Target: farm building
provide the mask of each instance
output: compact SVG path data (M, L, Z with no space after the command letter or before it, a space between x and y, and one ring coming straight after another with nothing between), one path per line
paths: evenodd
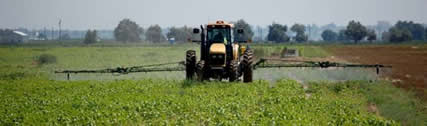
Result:
M19 31L15 31L6 29L7 30L0 30L0 44L10 44L23 43L27 41L28 41L28 35L25 33Z

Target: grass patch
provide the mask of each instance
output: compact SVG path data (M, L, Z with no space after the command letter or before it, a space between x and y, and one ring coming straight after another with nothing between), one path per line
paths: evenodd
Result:
M426 104L417 99L413 93L395 87L388 82L379 81L377 82L371 83L367 81L349 81L341 83L312 83L311 86L310 92L317 92L328 91L324 94L344 95L352 95L353 97L357 97L362 98L366 106L374 104L378 110L380 115L386 118L395 120L399 122L403 125L427 125L427 113Z

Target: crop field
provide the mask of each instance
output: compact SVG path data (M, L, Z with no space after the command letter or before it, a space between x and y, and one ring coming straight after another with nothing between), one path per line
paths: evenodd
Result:
M255 81L251 83L231 83L219 81L196 82L184 80L185 76L184 72L170 72L136 73L124 75L100 74L71 74L71 80L67 80L65 74L54 74L53 71L60 70L98 69L133 66L169 62L184 61L185 51L191 49L198 51L198 44L183 44L185 45L116 46L72 46L68 47L60 46L10 46L0 47L0 125L154 125L296 125L425 125L427 119L424 103L417 99L413 93L394 87L391 82L377 77L372 70L348 69L328 69L324 70L312 69L262 69L255 71ZM337 54L328 47L303 45L254 45L257 57L272 57L277 56L283 48L298 48L301 58L314 59L330 59L338 61L342 59L333 59ZM40 64L36 59L45 54L55 56L55 62Z

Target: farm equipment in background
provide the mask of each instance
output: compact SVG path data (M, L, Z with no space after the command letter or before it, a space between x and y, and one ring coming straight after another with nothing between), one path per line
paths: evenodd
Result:
M63 73L67 74L67 79L70 80L70 74L85 73L103 73L124 74L140 72L153 72L176 71L186 71L186 79L195 79L199 81L214 79L220 80L224 79L228 79L230 82L243 80L243 82L253 82L253 70L261 68L299 67L317 67L321 68L336 67L351 67L372 68L376 68L376 73L379 74L381 68L390 68L392 67L379 64L350 64L325 61L318 62L314 61L294 60L290 60L285 58L275 59L269 59L261 58L255 62L254 51L247 45L245 46L240 43L248 43L244 40L240 41L235 41L232 39L233 25L220 20L206 25L206 30L204 26L200 26L200 29L193 29L193 34L200 34L200 40L192 41L200 43L200 53L201 55L199 61L197 61L195 49L186 51L186 57L185 61L140 66L128 67L120 67L113 69L91 70L75 70L55 71L55 73ZM173 67L160 67L165 65L178 64L181 66ZM244 34L243 29L238 29L237 31L239 35ZM278 63L269 63L269 61L280 62Z

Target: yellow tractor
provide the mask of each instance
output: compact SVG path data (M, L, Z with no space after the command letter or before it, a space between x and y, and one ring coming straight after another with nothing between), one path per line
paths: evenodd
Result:
M196 61L196 50L188 50L186 53L186 59L185 64L186 70L186 79L196 79L200 81L212 79L219 79L217 80L227 79L231 82L235 81L239 81L243 79L243 82L252 82L252 77L253 69L252 64L254 59L253 55L253 51L248 46L244 46L239 43L246 43L246 40L240 41L233 41L233 24L231 24L221 20L214 23L210 23L204 26L200 26L200 29L196 28L192 30L194 34L200 34L200 39L192 42L200 42L200 60ZM244 34L244 31L241 29L237 29L238 35Z

